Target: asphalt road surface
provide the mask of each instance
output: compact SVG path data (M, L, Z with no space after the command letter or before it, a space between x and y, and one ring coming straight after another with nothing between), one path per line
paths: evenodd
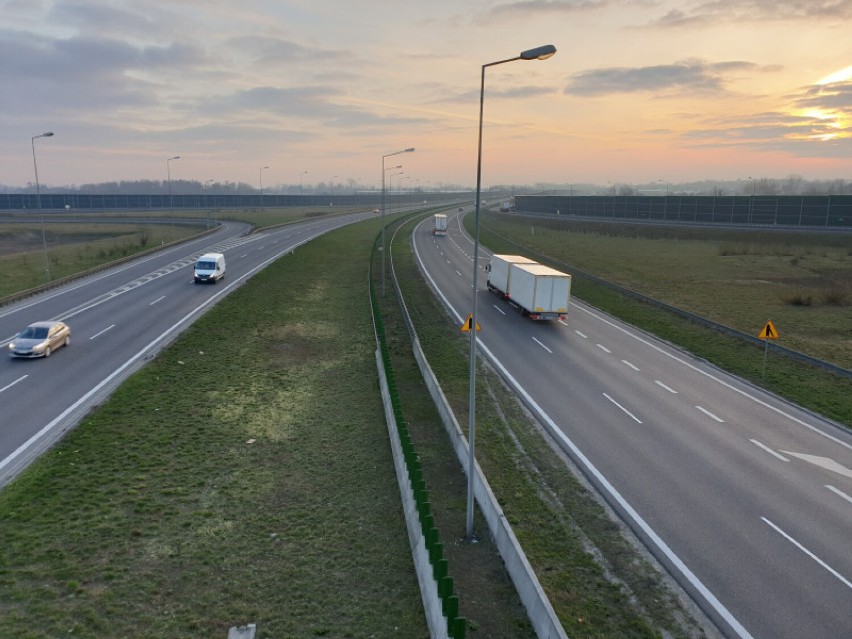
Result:
M156 253L0 309L0 448L0 487L5 484L74 425L97 404L102 402L120 383L173 340L200 315L266 265L325 232L371 215L362 213L303 222L248 235L249 226L228 221L210 235ZM14 360L5 355L7 342L30 322L56 319L65 321L71 328L71 345L57 350L48 359ZM214 285L193 284L193 266L198 256L212 251L225 253L227 267L225 277Z
M852 433L754 387L628 325L572 299L567 322L534 322L487 289L485 270L491 256L481 250L477 286L478 351L489 358L617 512L723 632L730 637L835 639L852 636ZM453 212L447 237L433 237L431 219L417 225L413 247L422 270L460 325L472 310L472 243Z

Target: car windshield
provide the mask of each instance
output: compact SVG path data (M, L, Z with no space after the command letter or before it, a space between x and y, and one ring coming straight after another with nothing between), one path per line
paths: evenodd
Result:
M197 269L204 270L215 270L215 262L209 261L199 261L196 266Z
M47 338L48 334L48 327L38 327L28 326L19 336L24 339L43 339Z

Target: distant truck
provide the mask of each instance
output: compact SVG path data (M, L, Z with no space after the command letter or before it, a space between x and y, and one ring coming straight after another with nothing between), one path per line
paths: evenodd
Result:
M436 213L438 214L434 214L433 234L437 236L445 236L447 233L447 229L448 219L446 214Z
M502 201L500 205L500 211L503 212L507 212L511 211L511 202L509 201Z
M535 320L566 320L571 286L571 276L521 256L515 255L493 255L488 268L488 288L502 297L526 315Z
M217 283L220 278L224 277L226 268L224 255L220 253L208 253L200 256L196 262L193 275L194 283Z

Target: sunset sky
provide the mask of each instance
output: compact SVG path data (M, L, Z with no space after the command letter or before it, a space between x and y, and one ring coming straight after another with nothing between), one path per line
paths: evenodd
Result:
M486 69L483 185L680 182L756 178L852 179L852 0L443 0L390 2L375 0L0 0L0 185L19 187L34 181L31 137L50 130L55 136L35 140L40 183L54 186L137 179L165 180L169 156L172 179L258 183L262 165L264 185L336 183L375 186L381 182L381 156L410 146L417 150L397 158L412 186L475 185L481 66L548 43L559 51L547 61L516 61Z

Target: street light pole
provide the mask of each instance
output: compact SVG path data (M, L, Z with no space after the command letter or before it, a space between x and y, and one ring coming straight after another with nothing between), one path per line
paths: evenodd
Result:
M263 192L262 171L269 168L269 166L261 166L259 172L260 196L260 221L262 227L263 221L264 206L263 203Z
M385 158L401 154L415 151L414 147L410 147L402 150L382 155L382 186L381 201L382 207L381 214L382 236L382 244L381 248L382 256L382 261L381 284L382 296L385 296L385 165ZM400 168L401 166L395 168Z
M167 159L167 172L168 190L170 210L170 215L173 215L173 204L171 183L170 170L170 163L172 160L176 160L180 159L180 156L174 156Z
M518 60L543 60L551 57L557 52L554 45L545 45L537 48L524 51L517 57L485 64L481 68L481 83L476 184L475 209L475 223L472 286L473 293L470 326L469 391L469 430L468 439L469 449L466 535L469 540L474 540L473 524L474 506L475 450L475 388L476 354L477 298L480 211L481 195L482 141L483 122L485 73L486 68Z
M35 139L46 137L51 137L55 134L51 131L49 131L39 135L31 137L31 142L36 186L37 204L40 213L42 232L45 263L45 269L47 281L51 280L49 261L46 242L46 235L44 217L40 196L40 189L37 166L34 142Z

